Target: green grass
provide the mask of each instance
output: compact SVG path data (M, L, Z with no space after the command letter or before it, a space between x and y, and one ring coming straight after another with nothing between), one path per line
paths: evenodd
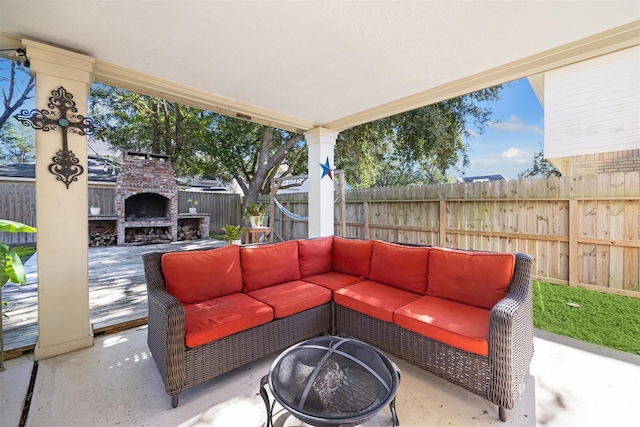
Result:
M23 264L36 252L36 248L33 246L16 246L12 248L18 255L20 257Z
M551 284L545 282L533 281L533 298L534 326L540 329L594 344L611 348L635 354L640 354L640 299L637 298L604 293L585 289Z

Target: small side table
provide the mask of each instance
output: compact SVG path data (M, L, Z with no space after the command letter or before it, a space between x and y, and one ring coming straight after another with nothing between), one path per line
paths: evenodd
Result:
M245 244L260 243L260 239L264 236L265 241L271 231L271 227L260 227L258 228L247 228L245 234Z

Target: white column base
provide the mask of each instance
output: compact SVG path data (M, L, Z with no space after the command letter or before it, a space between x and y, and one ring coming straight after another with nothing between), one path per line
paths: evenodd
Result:
M37 360L42 360L62 354L94 346L93 334L90 336L72 341L57 344L45 347L41 347L41 343L38 339L34 352L35 358Z

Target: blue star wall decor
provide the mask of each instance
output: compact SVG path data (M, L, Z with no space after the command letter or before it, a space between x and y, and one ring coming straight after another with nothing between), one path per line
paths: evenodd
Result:
M325 164L319 163L323 170L323 172L321 178L321 179L328 175L330 179L334 179L332 177L331 165L330 167L329 157L327 155L327 159Z

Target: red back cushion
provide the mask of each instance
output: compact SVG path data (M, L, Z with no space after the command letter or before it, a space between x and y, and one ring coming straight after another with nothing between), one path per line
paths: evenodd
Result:
M241 250L243 285L244 283L244 292L248 292L270 286L299 279L301 278L298 262L298 244L296 240L286 242L248 247L243 246Z
M379 241L374 241L371 262L370 280L408 291L425 294L427 290L427 276L428 272L429 248L425 247L411 247Z
M373 244L373 240L355 240L338 237L334 237L333 244L333 270L343 273L365 278L369 278L371 259Z
M486 309L490 309L507 294L515 266L515 255L507 253L474 252L432 247L429 259L429 271L427 295L439 297Z
M199 302L242 291L242 275L239 245L230 245L219 248L203 251L193 251L173 252L164 254L161 259L161 264L167 292L174 296L184 304L189 304Z
M326 273L332 271L333 249L333 236L319 238L306 240L298 240L298 247L299 265L301 277L306 277Z

